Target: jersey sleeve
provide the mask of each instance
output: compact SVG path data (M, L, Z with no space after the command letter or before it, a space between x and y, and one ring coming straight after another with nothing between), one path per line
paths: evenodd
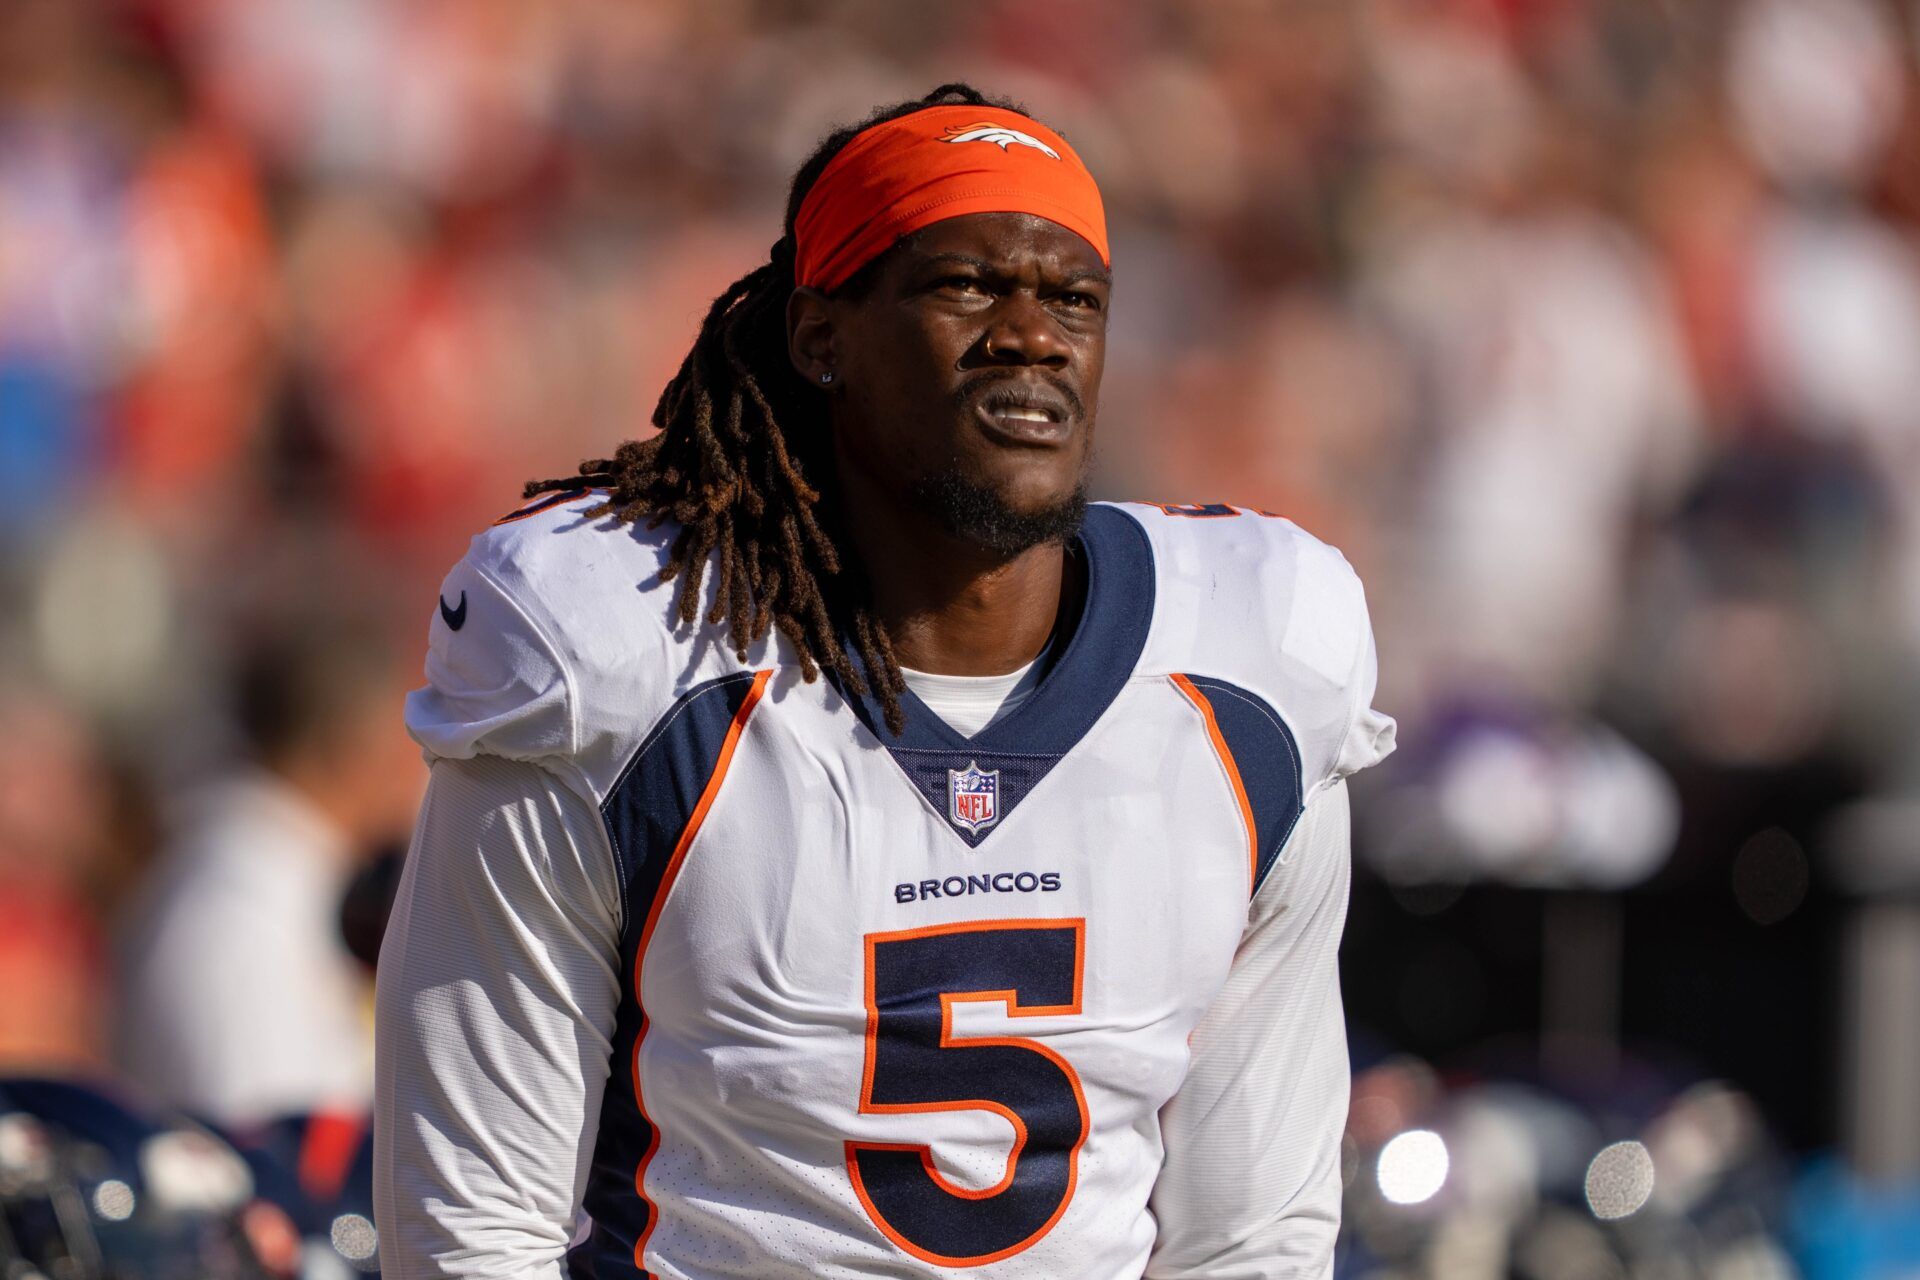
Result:
M425 686L409 695L406 707L407 728L431 758L469 759L482 753L520 760L569 758L577 747L573 680L545 612L518 578L513 561L499 553L495 540L483 535L446 577L430 627Z
M1311 797L1288 843L1284 864L1261 885L1226 983L1190 1039L1190 1067L1181 1088L1160 1112L1165 1158L1150 1201L1159 1227L1145 1280L1319 1280L1330 1275L1343 1191L1338 1162L1349 1094L1349 1070L1337 962L1350 882L1347 786L1338 777Z
M1303 760L1303 797L1380 762L1394 749L1395 720L1372 706L1377 687L1378 663L1366 592L1360 577L1341 552L1282 519L1263 517L1253 527L1268 536L1271 547L1259 588L1270 601L1266 637L1276 674L1271 684L1276 704L1292 721L1299 736Z
M579 765L576 689L561 629L537 589L539 572L514 555L514 530L483 535L447 577L431 627L426 686L409 696L406 724L431 761L430 779L377 968L375 1203L385 1275L559 1278L586 1181L607 1074L618 997L619 891L615 862L589 775Z
M1340 740L1332 759L1331 777L1336 779L1349 777L1384 760L1395 749L1396 721L1372 705L1378 683L1378 662L1372 626L1359 580L1356 574L1352 579L1353 590L1358 598L1358 650L1352 670L1346 682L1347 712Z
M618 891L598 810L545 769L528 762L478 755L436 761L377 968L375 1203L384 1273L392 1276L557 1277L585 1183L606 1077L617 999Z

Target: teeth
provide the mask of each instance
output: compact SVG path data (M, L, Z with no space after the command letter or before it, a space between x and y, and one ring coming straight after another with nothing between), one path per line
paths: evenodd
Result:
M1001 416L1012 419L1039 422L1052 422L1051 416L1042 410L1027 408L1009 408L1001 411Z

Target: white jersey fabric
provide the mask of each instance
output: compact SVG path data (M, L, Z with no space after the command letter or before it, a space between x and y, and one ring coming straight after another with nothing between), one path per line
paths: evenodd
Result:
M656 580L673 533L586 518L592 496L541 501L480 538L448 578L408 725L435 764L380 967L376 1187L383 1271L390 1276L900 1277L1283 1277L1330 1273L1348 1073L1335 958L1348 885L1345 777L1391 750L1393 721L1370 708L1375 662L1361 588L1343 558L1284 520L1217 507L1093 506L1077 542L1089 588L1068 636L1020 707L967 737L906 694L907 731L889 734L871 700L801 678L795 657L773 636L738 661L714 628L674 623L671 585Z

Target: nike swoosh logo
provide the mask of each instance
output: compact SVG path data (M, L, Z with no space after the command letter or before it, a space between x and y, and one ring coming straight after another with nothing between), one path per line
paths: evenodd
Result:
M462 628L466 619L467 611L467 600L464 590L461 591L457 607L449 607L442 596L439 600L439 607L441 615L449 629L456 631Z

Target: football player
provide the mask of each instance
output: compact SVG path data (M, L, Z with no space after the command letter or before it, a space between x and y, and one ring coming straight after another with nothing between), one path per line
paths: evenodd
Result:
M549 484L473 545L445 582L409 724L434 765L380 968L376 1197L388 1275L741 1278L1326 1276L1338 1221L1347 1063L1336 963L1348 884L1346 777L1391 750L1393 722L1370 707L1375 660L1360 584L1342 557L1286 520L1222 505L1088 504L1085 494L1112 290L1104 214L1094 179L1058 133L962 84L832 134L798 172L771 258L720 295L653 417L660 432Z

